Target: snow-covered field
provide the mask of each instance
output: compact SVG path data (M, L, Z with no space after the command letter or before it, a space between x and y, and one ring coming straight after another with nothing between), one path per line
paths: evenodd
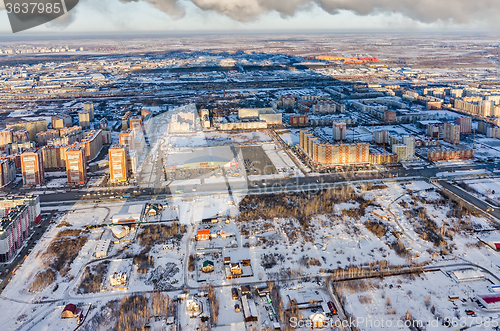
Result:
M322 277L353 266L366 267L383 263L393 266L403 266L413 263L427 263L446 272L451 264L468 265L472 262L486 268L496 275L500 272L499 253L481 243L472 232L479 231L477 236L486 241L500 238L488 220L473 215L441 194L435 186L425 181L405 181L376 184L361 184L308 196L297 193L283 194L272 197L263 195L245 197L225 194L214 196L178 196L171 200L154 200L153 203L168 204L164 214L150 224L139 225L120 241L102 228L83 230L83 226L107 224L112 215L131 205L146 203L129 202L95 205L82 203L66 207L66 214L61 207L57 218L14 276L0 298L0 307L15 317L0 317L5 329L34 330L73 330L74 320L60 320L61 307L67 303L92 303L95 307L89 315L89 327L100 321L100 314L114 304L113 299L125 300L127 296L163 289L173 298L186 287L194 291L202 285L224 286L216 289L219 304L218 328L232 330L244 326L242 313L234 311L234 304L241 302L231 299L231 288L249 284L284 283L279 295L286 306L290 297L304 298L306 292L324 301L332 300ZM413 319L429 321L436 315L452 318L458 309L462 317L466 308L476 311L484 317L497 315L484 312L474 303L450 302L447 297L454 294L467 299L487 290L486 280L456 285L444 272L436 271L410 276L401 276L364 280L357 285L336 288L343 299L345 312L356 317L382 318L395 322L410 311ZM44 254L51 243L61 231L81 231L87 239L65 271L56 273L54 281L36 291L28 290L38 273L45 270L49 263ZM78 291L84 279L86 267L98 264L110 260L96 292ZM481 194L500 192L500 186L495 179L482 179L468 182ZM187 318L185 300L176 305L179 310L176 320L190 331L200 320ZM275 320L268 316L269 306L265 299L256 299L261 326L271 326ZM124 290L109 287L109 275L116 271L126 272L129 278ZM229 279L224 264L225 257L240 265L243 271L242 277ZM107 238L112 239L107 257L96 259L94 253L97 245ZM194 240L198 230L207 229L218 238L198 242ZM214 271L210 273L201 272L205 260L214 261ZM199 224L204 219L211 219L221 215L226 222ZM200 297L206 317L210 314L209 300ZM317 311L301 307L301 314L306 318ZM69 232L68 238L77 239L76 232ZM221 231L230 237L221 239ZM361 330L379 330L369 326ZM300 279L308 279L311 283L304 284ZM434 304L436 313L430 312Z

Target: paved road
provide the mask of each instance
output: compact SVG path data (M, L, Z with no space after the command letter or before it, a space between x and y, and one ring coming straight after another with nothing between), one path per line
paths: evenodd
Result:
M435 177L437 173L445 171L461 171L473 169L499 168L500 164L476 164L453 167L441 168L411 169L407 170L401 167L381 172L376 170L361 172L335 172L319 176L301 177L235 182L230 182L231 189L234 191L243 191L248 190L248 193L258 193L273 192L272 187L281 187L285 190L297 190L306 185L313 187L318 184L327 183L354 182L364 180L382 180L390 178L413 177L423 177L428 178ZM86 191L74 190L61 193L44 194L39 197L42 203L49 202L53 202L87 200L97 200L102 198L111 196L120 197L127 194L134 195L139 195L146 199L150 196L167 195L167 196L176 191L182 191L186 193L194 192L202 194L213 192L227 191L227 184L225 182L220 183L197 185L177 185L168 187L144 188L111 188L98 191ZM91 196L86 194L91 192Z
M500 211L498 207L492 206L477 198L444 180L440 180L438 183L446 189L452 192L456 195L476 206L476 207L484 212L493 216L500 220Z

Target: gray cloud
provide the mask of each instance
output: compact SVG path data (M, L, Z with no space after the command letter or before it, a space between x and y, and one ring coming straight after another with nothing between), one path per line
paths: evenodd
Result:
M183 6L179 5L180 0L119 0L125 3L130 2L134 2L145 1L149 3L156 8L166 13L170 16L175 19L181 18L185 16L185 10Z
M202 10L213 11L241 22L252 21L269 12L278 12L284 17L294 16L299 11L306 10L316 5L333 15L342 10L348 10L360 15L367 15L381 13L398 13L415 20L427 23L442 21L458 23L466 23L477 19L492 20L500 14L500 2L495 0L367 0L184 0L189 1ZM183 17L185 13L181 0L119 0L123 2L145 1L175 18Z

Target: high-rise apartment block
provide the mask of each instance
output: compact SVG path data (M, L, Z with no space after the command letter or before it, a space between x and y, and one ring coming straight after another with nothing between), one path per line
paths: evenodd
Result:
M389 143L389 132L386 130L379 130L374 132L374 137L375 143L381 145L385 145Z
M84 129L88 129L90 126L90 112L86 111L81 111L78 113L79 119L79 126L83 128Z
M76 147L71 147L66 150L66 164L67 180L68 184L85 184L87 177L85 148L82 146L74 146Z
M34 150L27 151L21 154L21 168L23 179L23 186L41 185L44 181L44 170L41 150L39 148L38 150L34 149Z
M344 141L346 140L346 136L347 128L346 123L342 122L338 122L340 123L334 123L333 126L333 139L336 141Z
M407 136L403 136L402 139L402 145L403 143L406 147L407 149L407 158L414 158L415 156L415 150L416 142L415 137Z
M22 129L21 130L15 131L14 132L13 131L12 142L17 143L22 143L29 142L30 140L30 135L29 131Z
M12 259L15 255L16 251L23 246L23 241L29 237L29 234L34 225L38 224L41 219L41 213L39 197L34 195L26 196L10 196L0 198L0 262L6 262Z
M307 115L290 115L289 118L289 122L290 126L307 126L309 123L309 115L305 114Z
M460 125L453 124L448 122L444 124L443 135L444 141L453 144L458 144L460 141Z
M119 134L119 144L125 146L126 146L129 151L134 150L135 150L135 146L134 131L128 130L125 132L123 132Z
M14 130L10 129L5 129L0 131L0 147L3 147L8 144L13 142L13 134Z
M460 117L458 118L457 119L457 125L460 125L460 133L471 133L472 131L472 118L470 117Z
M83 110L89 112L89 117L90 121L94 121L94 104L89 102L83 104Z
M124 182L127 180L128 173L127 168L127 147L120 145L112 145L109 150L109 158L110 180L111 183Z
M5 188L15 181L16 177L16 171L15 162L11 160L5 159L1 159L0 162L0 189L4 189Z
M36 137L36 134L42 131L47 131L47 121L44 119L41 119L37 120L23 121L15 123L10 123L5 126L8 128L10 128L16 131L19 130L27 130L29 133L29 140L30 140L34 141Z
M321 164L327 166L352 165L364 165L369 164L369 145L364 143L352 144L339 144L333 145L321 143L319 139L306 130L300 130L300 146L304 151L313 161Z
M391 147L394 154L398 155L398 161L406 160L408 157L407 150L407 146L403 144L395 144Z
M48 141L53 139L59 137L59 130L54 129L50 129L52 130L49 130L42 132L36 134L36 142L41 146L47 145L47 143Z
M51 118L52 128L55 129L61 129L67 127L71 127L72 125L72 120L71 116L63 114L58 114L60 115L54 116Z

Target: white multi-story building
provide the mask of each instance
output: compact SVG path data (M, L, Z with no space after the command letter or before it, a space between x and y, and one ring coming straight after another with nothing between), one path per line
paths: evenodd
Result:
M347 126L345 122L339 122L333 124L333 139L336 141L344 141L346 140L346 136Z
M388 144L389 142L389 132L386 130L377 130L379 131L375 131L374 134L375 143L381 145Z
M39 223L41 219L41 213L39 197L34 195L28 196L8 196L0 199L0 262L6 262L13 258L17 250L21 247L24 240L28 237L31 230L34 225Z
M413 158L415 155L415 138L410 136L403 136L402 138L402 142L407 148L407 158Z

